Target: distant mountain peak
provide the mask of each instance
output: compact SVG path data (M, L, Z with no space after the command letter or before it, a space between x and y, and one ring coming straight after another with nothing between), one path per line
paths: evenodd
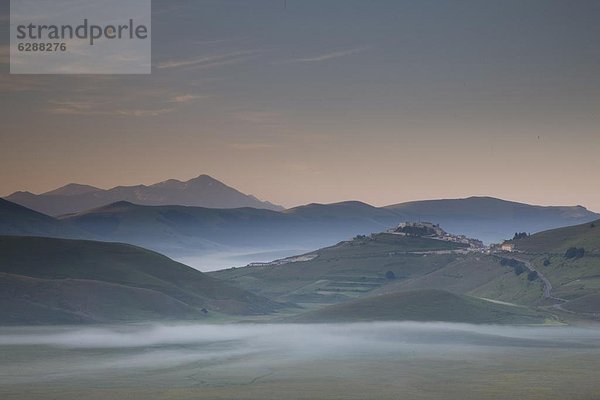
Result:
M107 208L111 208L130 207L134 207L138 205L128 201L118 201L105 206Z
M30 196L35 196L35 194L29 191L17 191L6 197L14 196L27 195L27 196L32 195Z
M547 206L532 204L489 196L469 196L471 197L459 198L453 198L431 199L411 201L390 205L383 208L398 209L405 207L411 207L416 205L423 206L439 205L468 207L474 204L486 206L494 205L497 206L513 206L537 208L574 209L589 212L589 210L585 207L580 205L574 206L567 206L555 205ZM467 207L465 211L470 211Z
M364 202L353 200L345 201L333 203L311 203L287 209L286 212L293 212L302 210L319 209L345 208L375 209L377 208Z
M200 175L187 181L183 182L184 184L193 185L218 185L227 186L227 185L213 177L209 175L203 174Z
M59 188L43 193L43 195L75 195L98 191L103 190L101 189L90 185L73 183L68 184L63 186Z
M127 201L117 201L112 203L104 205L94 208L86 210L76 213L72 213L61 215L56 218L61 219L72 217L78 215L84 215L94 213L98 213L119 211L123 211L135 208L140 206L131 202Z
M175 188L181 190L192 187L197 186L210 186L214 184L220 185L225 187L229 187L228 186L216 179L208 175L203 174L185 181L183 181L176 179L170 179L146 186L144 187L170 187Z
M216 181L218 180L209 175L205 174L201 174L196 177L189 180L189 181L200 180L207 180Z
M185 183L181 181L176 179L169 179L152 185L148 185L150 186L167 185L180 184Z
M106 190L87 185L73 183L49 192L38 195L26 192L17 192L10 195L6 199L43 213L51 215L60 215L76 213L101 207L108 204L113 206L116 202L125 201L131 204L148 205L176 205L226 209L247 207L252 208L280 211L283 207L275 205L239 191L206 174L202 174L185 182L175 179L170 179L151 185L119 186Z

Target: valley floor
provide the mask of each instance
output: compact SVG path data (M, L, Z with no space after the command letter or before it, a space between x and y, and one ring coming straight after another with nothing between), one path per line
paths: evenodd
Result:
M600 391L600 327L527 327L432 323L394 322L390 323L307 325L234 324L216 325L137 325L82 328L13 328L0 330L0 398L5 399L180 399L512 399L593 399Z

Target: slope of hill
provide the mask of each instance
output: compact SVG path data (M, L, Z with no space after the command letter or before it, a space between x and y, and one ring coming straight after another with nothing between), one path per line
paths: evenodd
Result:
M529 261L539 273L543 274L552 284L552 297L563 299L558 304L559 308L600 316L600 261L600 221L574 226L550 230L512 241L515 245L516 251L513 257ZM567 254L568 248L575 248L584 250L571 257Z
M499 304L469 296L459 295L441 290L416 290L362 298L329 306L290 318L295 322L314 322L321 323L406 320L415 321L432 321L493 324L543 324L549 315L523 307Z
M212 272L211 275L230 282L245 289L274 299L299 303L335 303L370 294L430 288L447 289L454 292L468 294L479 289L481 296L487 295L500 300L529 304L538 301L542 294L539 282L528 282L525 276L518 276L509 268L501 266L497 258L478 253L466 253L460 245L432 239L384 234L379 234L369 238L357 238L298 257L286 259L267 265L255 265ZM499 294L495 287L503 288Z
M72 184L38 195L27 192L17 192L10 195L6 199L34 210L50 215L59 215L78 212L120 201L127 201L144 205L181 205L214 208L231 208L250 207L275 210L283 210L280 206L258 200L253 196L244 194L207 175L201 175L185 182L173 179L151 185L121 186L106 190L96 188L88 185Z
M66 225L89 233L107 240L131 243L176 256L200 249L204 251L217 250L238 249L317 248L349 238L358 233L367 233L379 231L398 222L396 217L390 214L388 222L380 216L389 212L366 205L350 205L353 214L348 217L347 203L341 203L329 206L319 205L312 205L282 212L252 208L230 209L217 209L177 206L141 206L126 202L120 202L84 212L61 217L60 220Z
M53 218L0 198L0 234L7 235L49 236L60 237L67 237L72 235L76 235L76 232L64 227L62 223Z
M106 240L126 242L149 248L175 256L189 253L226 250L232 248L242 248L292 242L296 240L301 241L306 232L291 232L287 238L278 235L285 231L286 220L282 214L269 210L249 208L235 209L219 209L179 206L145 206L124 202L119 202L80 213L59 218L66 225L91 233Z
M407 221L427 220L441 224L450 232L477 238L488 243L496 242L513 237L514 232L535 232L592 221L600 218L600 214L594 213L581 206L555 206L549 207L525 204L488 197L471 197L462 199L429 200L404 203L388 206L384 208L405 217Z
M369 219L376 222L383 221L387 225L388 221L397 219L399 214L382 208L378 208L362 202L356 201L337 202L336 203L326 204L313 203L285 210L284 213L313 219L320 218L326 219L335 218L358 219Z
M4 324L80 322L103 322L125 320L199 318L206 314L201 309L206 309L210 315L215 312L229 314L262 314L271 312L281 306L277 303L229 285L159 254L135 246L113 243L30 237L0 236L0 322Z
M532 253L549 253L564 254L569 247L584 247L587 253L596 254L600 254L600 220L596 220L588 223L556 229L544 231L524 238L511 241L514 243L517 250Z

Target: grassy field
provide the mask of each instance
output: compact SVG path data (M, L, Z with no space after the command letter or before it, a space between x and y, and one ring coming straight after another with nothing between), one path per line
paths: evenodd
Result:
M326 307L290 318L293 322L316 322L323 323L371 321L397 321L401 320L416 321L431 321L477 323L516 324L542 324L553 317L549 314L533 311L526 307L500 304L465 295L460 295L441 290L427 289L398 292L376 296L365 297Z
M448 290L457 293L524 305L535 305L541 300L542 288L540 281L528 281L525 273L517 277L512 269L499 265L499 258L480 254L456 255L449 263L434 271L405 279L400 279L386 285L375 291L375 293L390 293L407 290L430 289Z

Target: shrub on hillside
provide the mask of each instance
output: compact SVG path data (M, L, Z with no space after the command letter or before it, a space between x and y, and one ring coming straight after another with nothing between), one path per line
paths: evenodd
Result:
M543 266L549 266L551 263L549 259L544 259L543 264Z
M525 232L518 232L514 234L513 240L517 240L522 239L528 237L528 234Z
M528 281L533 281L538 278L538 273L536 271L532 271L528 273L527 277Z
M584 257L585 253L585 249L583 248L570 247L565 253L565 258L570 259L576 259Z
M385 275L386 279L391 280L397 279L396 278L395 273L392 271L387 271Z
M525 267L524 263L521 262L517 260L508 258L502 258L500 261L500 265L512 267L514 271L517 276L522 274L522 273L526 271L526 267Z
M514 269L515 274L518 276L525 272L526 270L525 266L521 263L513 267Z

